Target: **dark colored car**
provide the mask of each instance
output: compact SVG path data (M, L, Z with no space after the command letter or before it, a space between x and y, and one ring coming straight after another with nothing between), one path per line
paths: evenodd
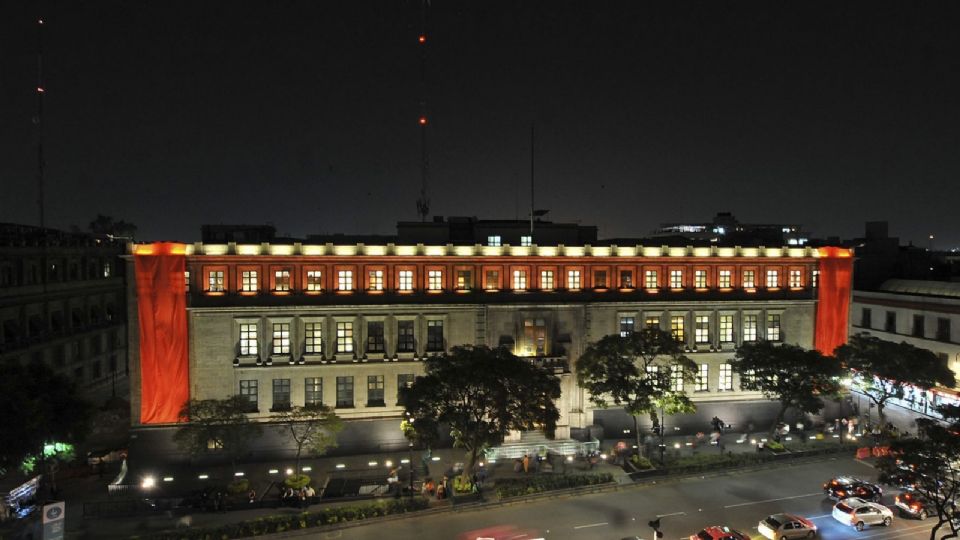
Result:
M840 500L851 497L856 497L870 501L879 501L882 496L882 490L880 486L854 477L843 476L832 479L823 485L823 489L826 496L834 500Z
M910 517L922 520L928 516L937 514L936 506L920 494L914 491L908 490L895 497L895 503L902 516L906 517Z

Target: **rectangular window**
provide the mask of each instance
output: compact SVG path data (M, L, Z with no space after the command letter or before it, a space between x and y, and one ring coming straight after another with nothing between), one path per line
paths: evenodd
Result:
M321 405L323 402L322 378L318 377L305 378L305 396L304 403L306 406L315 405Z
M709 375L709 365L705 363L698 365L698 369L694 389L697 392L705 392L709 391L709 385L708 381Z
M291 405L290 392L290 379L273 379L272 383L273 389L273 404L272 411L278 411L289 410Z
M258 356L258 334L257 329L258 325L255 323L240 323L240 356Z
M542 270L541 273L541 279L540 288L543 290L554 290L554 275L553 271L549 270Z
M718 328L719 330L719 341L722 343L734 342L733 329L733 315L720 315Z
M350 353L354 351L353 332L353 322L337 322L336 327L337 353Z
M709 325L710 317L705 315L698 315L695 319L695 342L698 344L706 344L710 342L710 338Z
M471 271L467 270L457 270L456 277L456 288L459 290L468 290L472 288L472 275Z
M487 245L493 247L497 247L501 246L501 236L497 235L491 235L487 237Z
M753 384L755 380L755 371L751 369L741 374L740 379L740 389L746 391L750 391Z
M733 387L732 365L728 363L722 363L719 368L718 389L720 391L731 391Z
M241 276L241 292L256 292L258 289L258 278L257 271L242 271Z
M290 270L276 270L274 278L275 278L274 287L274 291L290 291L291 287Z
M190 291L190 272L191 271L188 270L184 271L184 277L185 291L188 292Z
M581 288L581 274L579 270L568 270L567 288L571 290L577 290Z
M398 323L398 331L397 352L402 352L410 353L415 352L414 327L414 321L408 320L400 320Z
M286 355L290 354L290 323L275 323L272 325L273 333L272 354L277 355Z
M438 270L428 270L428 290L435 291L442 290L443 284L443 280L442 271Z
M789 286L792 288L802 288L802 272L799 270L789 270Z
M110 262L109 264L108 262L103 264L103 278L107 278L111 277L112 272L112 268Z
M940 317L937 320L937 325L936 340L944 342L951 342L951 335L950 318Z
M372 375L367 377L367 406L385 406L384 395L384 375Z
M367 327L367 353L382 353L385 351L384 328L384 323L381 321L369 321Z
M723 288L730 288L732 283L731 274L731 270L720 270L718 274L718 287Z
M240 380L240 395L247 399L247 412L256 412L258 409L258 380Z
M781 316L778 314L768 314L767 321L766 339L770 341L781 341Z
M224 271L209 271L208 274L208 291L213 292L224 292Z
M670 389L674 392L684 392L684 379L683 368L678 364L673 364L671 367L671 371L670 375L671 379Z
M338 273L338 290L343 291L353 291L353 272L349 270L339 270Z
M353 376L342 376L336 378L336 408L350 408L354 407L354 380Z
M596 271L594 274L594 282L593 284L595 288L607 288L607 271Z
M439 352L444 350L443 321L441 320L427 320L427 351L434 352Z
M398 274L398 289L401 291L413 291L413 271L409 270L401 270Z
M659 365L647 365L646 368L646 377L650 384L653 389L658 389L660 385L659 376Z
M630 271L620 271L620 288L633 288L633 273Z
M922 315L917 315L913 315L912 334L914 337L918 337L923 338L925 335L924 329L925 323L925 317Z
M305 353L310 354L318 354L322 353L322 324L313 322L304 324Z
M308 270L306 274L306 290L310 292L318 292L323 290L322 272L315 270Z
M671 289L679 289L683 287L683 275L682 270L670 270L670 285Z
M890 311L886 311L886 314L884 330L889 333L896 333L896 312Z
M486 278L486 289L499 289L499 271L495 270L489 270L485 272Z
M532 236L526 235L525 236L521 236L520 245L523 247L527 247L532 246Z
M660 329L660 316L647 316L644 321L645 328L650 329Z
M861 326L865 328L871 328L872 324L872 310L869 308L862 308L861 315Z
M411 388L414 382L415 378L414 374L398 374L397 379L397 405L405 405L405 401L403 398L403 389Z
M546 353L546 325L544 319L524 319L524 331L522 347L523 355L528 356L544 356Z
M646 270L645 273L645 288L650 289L657 289L658 287L657 270Z
M513 270L513 290L525 290L527 286L526 273L524 270Z
M621 316L620 319L620 337L626 337L632 334L635 330L635 321L634 317L630 316Z
M384 288L384 272L381 270L373 270L368 272L369 286L369 291L382 291Z
M819 279L820 271L816 269L812 271L812 275L811 284L813 288L817 288L819 283Z
M695 270L694 279L694 284L695 288L703 289L707 287L707 274L706 270Z
M750 289L755 288L755 272L752 270L743 270L742 286L743 288Z
M670 322L671 324L671 334L675 341L682 343L685 341L684 322L685 316L671 316Z
M752 342L757 340L757 315L743 315L743 329L742 333L744 342Z
M770 289L779 288L779 274L778 270L767 270L766 277L766 287Z

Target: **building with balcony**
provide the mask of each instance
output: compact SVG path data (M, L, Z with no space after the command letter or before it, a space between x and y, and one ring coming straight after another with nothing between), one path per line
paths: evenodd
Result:
M762 421L776 412L759 394L743 391L729 363L735 348L745 341L765 339L830 350L846 340L851 254L845 250L799 247L767 248L612 245L363 244L296 243L148 244L135 246L128 263L131 274L129 296L132 420L142 440L157 446L186 398L221 398L238 393L248 399L251 418L268 422L273 411L310 403L325 403L347 422L337 452L406 448L398 426L403 409L398 390L422 373L423 359L459 344L502 346L558 375L562 389L557 437L585 437L589 426L600 424L613 433L632 423L621 409L596 410L577 383L571 367L588 344L606 335L653 325L673 333L699 367L699 377L685 388L702 410L686 421L703 423L720 410L728 423ZM267 441L260 450L276 449Z

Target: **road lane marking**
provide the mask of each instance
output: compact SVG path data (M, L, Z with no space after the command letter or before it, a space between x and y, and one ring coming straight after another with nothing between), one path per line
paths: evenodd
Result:
M895 535L898 534L925 528L929 527L926 525L913 525L915 526L899 529L893 530L879 531L875 534L869 534L860 536L860 538L877 538L883 536Z
M854 459L856 462L874 469L876 468L873 464L863 461L859 459Z
M573 528L576 530L595 527L603 526L608 525L608 522L599 522L601 523L596 523L584 525L576 526Z
M813 493L794 496L770 499L765 500L741 503L730 505L724 506L725 509L746 506L750 505L781 501L814 496L822 496L822 492L816 492L818 493Z
M669 517L673 516L686 515L686 512L673 512L675 513L665 514L659 514L655 516L658 518Z

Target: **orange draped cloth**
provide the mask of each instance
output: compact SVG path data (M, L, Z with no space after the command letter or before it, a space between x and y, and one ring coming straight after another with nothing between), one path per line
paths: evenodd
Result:
M818 299L815 332L815 348L823 354L832 355L836 347L847 342L848 334L848 319L852 285L853 259L851 250L840 248L820 248Z

